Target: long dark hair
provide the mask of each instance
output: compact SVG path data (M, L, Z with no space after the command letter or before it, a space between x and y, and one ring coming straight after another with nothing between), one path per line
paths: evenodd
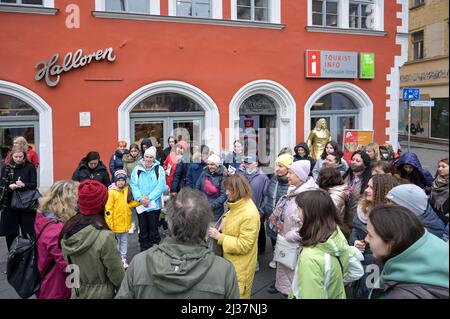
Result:
M110 230L105 220L103 212L97 214L93 215L83 215L79 213L75 215L67 221L64 225L59 238L59 242L64 239L66 239L70 237L91 224L94 227L99 230Z
M327 155L326 148L328 145L331 145L336 153L339 151L339 147L337 142L335 141L331 141L327 142L323 151L323 152L320 157L321 157L322 160L326 160L325 159Z
M338 216L336 208L329 194L325 190L316 190L306 191L301 193L296 196L296 203L303 212L303 224L300 229L299 234L301 238L301 242L303 246L312 246L325 241L328 239L341 223Z
M367 161L368 155L363 151L356 151L352 154L351 158L352 160L355 155L360 155L363 160L365 166L365 170L364 170L362 175L361 176L361 184L360 195L363 194L364 190L367 188L368 182L372 176L372 172L370 163L370 157ZM344 180L349 176L352 178L354 177L354 173L350 165L349 167L343 176Z
M388 255L381 260L384 264L388 260L402 253L423 236L425 232L424 226L419 218L413 213L404 207L397 205L380 205L373 209L369 215L369 221L372 225L376 233L385 243L390 245L390 251Z

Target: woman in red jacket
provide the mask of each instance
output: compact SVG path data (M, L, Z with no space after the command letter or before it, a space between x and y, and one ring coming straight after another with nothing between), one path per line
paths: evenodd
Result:
M15 138L13 142L13 146L19 146L25 150L26 151L28 160L34 165L36 169L37 169L39 165L39 161L38 154L33 150L32 146L30 146L25 138L21 136L19 136ZM9 152L6 157L5 159L5 163L6 165L9 161L12 154Z
M36 217L35 226L36 237L43 232L37 243L38 267L40 275L45 276L36 295L38 299L69 299L71 296L71 289L66 286L66 279L69 274L66 269L68 265L59 246L59 240L60 234L65 222L75 215L76 211L78 194L78 182L70 181L59 181L54 183L39 201L39 206L38 213Z

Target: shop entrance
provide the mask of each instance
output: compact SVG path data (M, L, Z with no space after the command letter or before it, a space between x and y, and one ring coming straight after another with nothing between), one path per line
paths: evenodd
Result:
M347 96L340 93L331 93L319 98L313 105L311 109L311 130L315 127L316 122L321 118L325 118L333 140L339 144L340 149L342 149L343 141L343 133L344 129L359 129L359 107Z
M201 106L191 99L183 95L176 93L161 93L149 97L140 102L135 106L130 114L131 126L131 140L139 145L143 138L149 138L157 149L158 155L162 154L164 148L168 147L168 140L169 136L173 136L178 140L185 140L190 146L190 155L192 155L194 149L202 144L202 133L204 129L204 112Z
M12 148L14 137L23 136L31 147L39 154L39 119L38 112L27 103L15 97L3 94L0 94L0 159L3 161ZM38 175L38 184L39 182L39 173Z
M277 112L274 101L268 96L261 94L255 94L246 99L241 105L239 109L239 126L240 138L244 143L244 155L258 155L261 166L267 166L275 160L277 154L275 154L276 144L276 130Z

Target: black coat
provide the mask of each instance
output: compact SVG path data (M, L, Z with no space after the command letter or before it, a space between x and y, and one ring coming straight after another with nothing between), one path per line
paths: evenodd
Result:
M19 178L26 186L22 188L14 191L32 190L37 188L37 174L36 169L32 163L26 161L26 163L18 165L14 168L9 165L9 164L3 168L1 172L0 189L4 188L3 197L0 201L4 205L0 205L1 216L0 223L0 236L13 235L19 235L19 226L22 234L34 234L34 224L36 215L36 211L21 211L10 208L13 191L9 187L9 185L15 183ZM12 170L12 176L8 173Z
M107 170L105 166L101 160L95 169L91 170L87 164L83 159L77 168L73 173L72 180L76 181L81 182L85 180L96 180L103 184L107 187L110 185L110 178Z

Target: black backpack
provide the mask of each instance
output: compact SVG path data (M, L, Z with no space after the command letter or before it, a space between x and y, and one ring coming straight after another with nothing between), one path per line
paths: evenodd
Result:
M9 283L15 290L21 298L26 299L30 297L38 291L43 280L55 264L55 260L53 259L49 266L43 272L41 277L38 270L37 249L37 242L47 226L51 224L56 224L58 221L49 221L43 228L36 239L25 237L20 235L15 238L8 254L7 265L7 279Z

